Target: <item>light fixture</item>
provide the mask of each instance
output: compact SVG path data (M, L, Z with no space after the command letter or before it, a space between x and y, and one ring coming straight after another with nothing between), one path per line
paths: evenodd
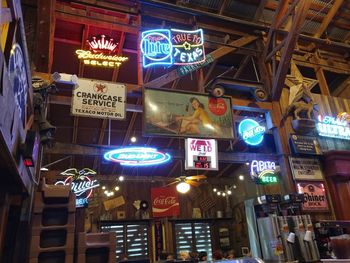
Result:
M115 188L115 191L119 191L120 189L120 187L119 186L115 186L114 190Z
M111 196L114 196L114 192L112 191L110 192Z
M105 190L104 193L106 195L108 195L109 191L108 193L108 190Z
M227 192L228 195L231 195L232 193L231 189L230 191L229 189Z
M244 176L243 175L239 175L239 180L243 181L244 180Z
M217 192L217 195L220 196L222 194L219 190L219 192Z
M131 142L134 143L137 141L137 138L134 136L133 135L130 139Z
M251 164L248 162L244 163L248 166Z
M39 170L42 171L49 171L49 169L45 167L43 167Z
M188 183L184 182L180 182L180 183L176 185L176 188L178 192L183 193L183 194L188 192L190 189L190 185Z
M106 188L106 186L102 186L102 190L105 190Z
M238 187L235 185L233 185L233 188L236 189Z
M225 191L224 193L223 191L222 196L224 196L225 198L226 194Z
M215 188L213 188L213 192L217 192L217 189Z
M122 175L118 177L118 179L120 182L124 181L125 177L124 179L124 175L123 177Z

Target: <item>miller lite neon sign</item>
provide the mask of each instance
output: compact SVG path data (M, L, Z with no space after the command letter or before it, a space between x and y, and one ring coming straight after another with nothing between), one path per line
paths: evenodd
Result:
M169 30L167 29L155 29L142 32L141 38L142 37L140 46L143 57L143 66L146 67L157 65L187 65L200 63L205 61L204 40L202 29L189 31L174 29Z

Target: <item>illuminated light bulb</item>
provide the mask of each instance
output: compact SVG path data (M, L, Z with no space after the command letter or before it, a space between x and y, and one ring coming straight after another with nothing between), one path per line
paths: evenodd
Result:
M110 194L112 195L110 196L114 196L114 192L112 190Z
M106 188L106 186L102 186L102 190L105 190Z
M235 185L233 185L233 188L236 189L238 187Z
M224 196L225 198L226 194L225 191L224 193L223 191L222 196Z
M231 189L230 191L229 189L227 192L228 195L231 195L232 193Z
M217 195L220 196L221 194L220 190L218 193L217 191Z
M244 180L244 176L242 175L240 175L239 178L239 180L243 181Z
M45 167L43 167L39 170L42 171L49 171L49 169Z
M124 182L124 176L119 176L118 180L122 182L123 180Z
M180 183L176 185L176 188L178 192L183 193L183 194L188 192L190 190L190 186L189 184L184 182L180 182Z
M114 189L116 190L114 191L119 191L120 189L119 185L118 187L117 185Z
M132 136L130 140L133 144L134 143L137 141L137 138L134 136Z
M213 188L213 192L217 192L217 189L215 188Z
M248 162L244 163L248 166L251 164Z
M104 192L104 194L108 196L108 192L109 193L106 189Z

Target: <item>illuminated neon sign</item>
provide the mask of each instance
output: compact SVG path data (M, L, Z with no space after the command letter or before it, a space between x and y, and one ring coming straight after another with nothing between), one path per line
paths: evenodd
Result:
M350 140L350 131L349 122L343 119L329 116L323 116L319 115L318 118L318 122L316 126L317 128L318 133L320 136L329 137L333 138Z
M259 123L254 120L250 119L246 119L242 121L241 121L239 125L238 130L239 134L245 142L246 143L253 146L259 145L263 140L266 129L265 127L260 125Z
M60 174L69 176L63 181L57 181L54 185L71 185L71 190L76 196L76 207L83 207L87 206L88 202L88 198L92 195L93 189L99 186L98 180L93 180L86 175L95 175L96 172L88 168L83 169L78 172L76 168L70 168Z
M251 177L256 183L260 184L264 184L277 183L278 181L277 175L275 173L276 166L275 162L271 161L269 161L253 160L250 165L250 173Z
M167 162L172 158L168 153L161 152L154 148L140 147L130 147L128 148L123 148L110 151L104 154L104 158L109 161L116 162L120 163L121 165L132 166L145 166L156 165Z
M143 57L143 66L147 67L155 65L187 65L200 63L205 61L204 40L202 29L188 31L173 29L170 30L166 29L156 29L142 32L141 37L141 42L140 46Z
M98 35L91 38L87 40L90 50L86 50L80 49L76 50L75 52L80 60L86 65L106 67L118 67L124 62L128 60L128 57L116 55L114 54L118 44L114 42L114 39L104 35Z

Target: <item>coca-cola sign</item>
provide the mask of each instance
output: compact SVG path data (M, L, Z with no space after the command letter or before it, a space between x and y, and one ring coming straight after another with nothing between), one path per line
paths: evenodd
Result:
M304 194L304 201L302 207L303 211L327 211L329 210L328 206L327 197L324 185L322 182L298 182L297 185L298 193L303 194Z
M151 190L152 208L153 217L168 217L178 216L179 214L179 203L178 194L175 188L173 187L162 187L158 188L152 188Z

